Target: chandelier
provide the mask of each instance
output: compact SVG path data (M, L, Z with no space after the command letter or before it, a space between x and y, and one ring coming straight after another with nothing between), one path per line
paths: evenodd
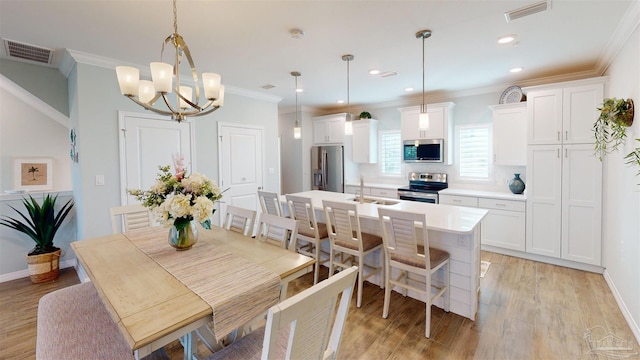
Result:
M150 63L152 81L146 80L140 80L138 68L126 66L116 66L116 72L121 93L139 105L146 109L162 115L170 115L173 120L181 122L188 116L200 116L208 114L223 106L224 96L224 87L221 83L221 75L214 73L202 73L202 81L206 103L200 107L200 91L198 75L188 47L182 36L177 33L177 13L176 0L173 0L173 20L174 32L166 38L162 46L161 59L166 45L171 44L175 51L174 64L159 62ZM181 85L179 68L184 56L190 67L195 89L195 100L193 96L193 88ZM175 91L175 96L168 96ZM173 77L175 77L175 87L173 83ZM158 101L161 97L163 102Z
M430 37L432 33L431 30L421 30L416 33L415 37L422 40L422 55L423 53L422 62L422 104L420 113L419 118L419 128L425 130L429 128L429 117L426 106L425 101L425 59L424 40Z
M298 93L302 91L303 90L298 87L298 77L301 76L301 72L294 71L290 73L290 74L295 77L295 114L294 135L294 139L300 139L301 137L301 125L298 119Z
M347 113L345 123L345 135L352 135L353 131L352 122L352 117L350 112L349 83L350 77L349 64L354 58L354 56L350 54L346 54L341 57L342 60L347 62Z

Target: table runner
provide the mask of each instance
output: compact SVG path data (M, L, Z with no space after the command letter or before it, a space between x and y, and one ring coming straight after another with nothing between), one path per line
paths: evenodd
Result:
M214 244L203 241L197 242L192 249L185 251L177 251L167 243L168 229L159 227L129 231L124 234L133 244L211 306L213 313L213 328L216 338L220 339L278 303L281 281L279 276L263 267L222 249Z

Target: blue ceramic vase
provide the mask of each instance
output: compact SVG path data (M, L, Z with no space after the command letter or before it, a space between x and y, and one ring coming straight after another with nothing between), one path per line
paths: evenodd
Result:
M509 183L509 187L510 191L514 194L521 194L524 192L525 188L525 184L520 177L520 174L516 173L515 173L513 178Z

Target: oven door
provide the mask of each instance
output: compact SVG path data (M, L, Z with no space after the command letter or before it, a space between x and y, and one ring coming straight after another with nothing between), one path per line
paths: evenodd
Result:
M432 193L428 192L419 192L407 190L399 189L398 192L398 198L402 200L415 201L429 203L438 204L438 196L437 192Z

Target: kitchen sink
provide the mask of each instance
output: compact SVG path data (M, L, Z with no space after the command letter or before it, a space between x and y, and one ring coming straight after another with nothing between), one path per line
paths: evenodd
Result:
M370 198L364 197L363 199L363 203L371 204L384 205L394 205L399 203L397 201L381 199ZM360 198L357 196L349 200L356 202L360 202Z

